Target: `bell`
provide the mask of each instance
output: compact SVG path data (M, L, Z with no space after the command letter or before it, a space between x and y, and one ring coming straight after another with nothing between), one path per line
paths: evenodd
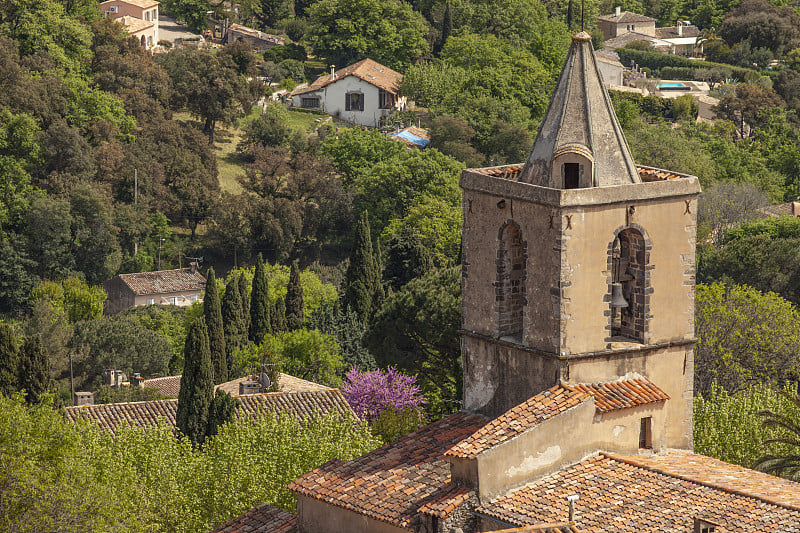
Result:
M622 291L622 284L618 282L614 282L612 285L612 293L611 308L627 308L629 305L627 301L624 297Z

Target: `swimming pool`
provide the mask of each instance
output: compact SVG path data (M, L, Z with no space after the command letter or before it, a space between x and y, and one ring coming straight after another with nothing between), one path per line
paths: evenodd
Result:
M681 82L665 82L657 84L657 90L669 90L686 91L690 91L691 87Z

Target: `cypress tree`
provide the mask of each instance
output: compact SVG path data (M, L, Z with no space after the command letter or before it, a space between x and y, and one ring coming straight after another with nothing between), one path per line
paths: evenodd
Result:
M186 339L184 349L184 369L181 380L176 417L176 424L180 431L185 435L196 445L202 444L208 428L209 414L211 408L214 392L213 373L207 328L203 318L197 318L190 327Z
M8 395L17 390L18 381L19 353L15 338L14 332L10 325L4 323L0 323L0 394Z
M241 297L239 289L238 279L234 279L226 285L226 289L222 301L222 317L226 348L227 352L228 375L230 378L233 359L233 353L244 344L247 332L245 328Z
M286 331L286 308L284 299L278 298L272 311L272 331L275 333L282 331Z
M242 307L243 343L245 342L248 336L250 321L250 294L248 288L248 281L243 271L239 277L238 284Z
M208 331L209 345L214 373L214 381L217 385L228 380L228 373L227 354L219 293L213 268L208 268L206 290L203 305L205 323Z
M362 323L366 323L369 317L375 310L375 297L382 297L382 287L380 283L380 275L376 259L373 250L368 219L365 213L361 218L356 228L356 235L355 244L350 257L350 262L345 277L344 285L343 304L345 309L350 308L355 312Z
M51 369L50 362L43 351L41 343L41 335L37 333L26 340L20 354L18 370L18 387L25 390L27 403L32 404L39 402L43 394L52 388L53 382L51 376Z
M291 267L285 303L286 330L291 331L302 328L304 323L303 298L303 292L300 277L298 262L296 259Z
M573 0L569 0L568 4L567 15L567 27L570 32L573 28L574 16L574 9Z
M240 404L239 400L234 398L228 393L218 389L213 398L209 411L208 422L205 436L209 437L217 434L219 427L233 419L235 415L235 410Z
M429 251L423 244L416 230L410 226L404 226L399 234L392 234L388 244L386 265L383 271L384 278L390 287L396 291L412 279L422 276L432 268L433 262Z
M443 16L442 24L441 37L438 43L436 54L438 55L444 47L448 39L452 33L453 25L451 9L449 1L447 2L445 8Z
M261 255L259 254L256 266L251 295L250 308L250 315L249 340L258 344L262 342L265 335L271 332L270 315L269 288L264 265Z

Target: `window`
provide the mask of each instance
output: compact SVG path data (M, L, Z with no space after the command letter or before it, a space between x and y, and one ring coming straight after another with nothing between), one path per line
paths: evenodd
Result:
M319 108L320 102L320 97L301 97L301 108Z
M108 12L111 13L118 13L118 6L109 6L109 8Z
M634 228L627 228L619 233L612 245L611 264L612 277L610 302L611 312L611 337L622 337L644 344L649 316L649 301L652 290L649 286L649 264L650 250L641 232Z
M190 300L192 303L197 302L198 298L199 297L195 294L194 294L190 296Z
M580 167L579 163L564 163L564 189L572 189L579 188L580 176Z
M172 305L177 305L177 297L170 297L169 300L169 304Z
M148 36L147 39L147 45L148 47L152 47L153 45L153 40L152 36Z
M364 97L363 93L357 92L353 92L351 93L346 93L345 98L345 111L364 111Z
M694 533L716 533L718 524L710 521L706 518L694 518Z
M154 305L155 302L154 299L150 298L152 299L147 299L147 305Z
M384 90L379 90L379 107L382 109L387 109L391 108L394 104L394 99L395 101L394 95Z
M518 340L522 340L524 312L526 302L525 297L526 262L525 244L522 239L519 226L513 222L509 222L500 231L500 240L496 263L497 271L497 279L495 284L496 304L499 337L509 336Z
M643 417L640 422L639 448L652 449L652 417Z
M150 13L149 11L145 11L144 14L144 20L146 21L150 21Z

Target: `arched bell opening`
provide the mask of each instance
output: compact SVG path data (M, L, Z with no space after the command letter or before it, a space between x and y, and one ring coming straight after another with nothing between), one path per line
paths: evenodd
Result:
M611 246L611 270L610 299L611 333L612 339L645 343L646 339L649 304L649 282L648 267L650 252L647 242L642 232L635 228L626 228L618 233Z
M497 337L510 337L514 340L521 341L523 334L523 323L526 304L525 288L526 276L526 244L523 240L519 226L514 221L508 221L500 230L496 263L495 302L495 309L497 320Z

